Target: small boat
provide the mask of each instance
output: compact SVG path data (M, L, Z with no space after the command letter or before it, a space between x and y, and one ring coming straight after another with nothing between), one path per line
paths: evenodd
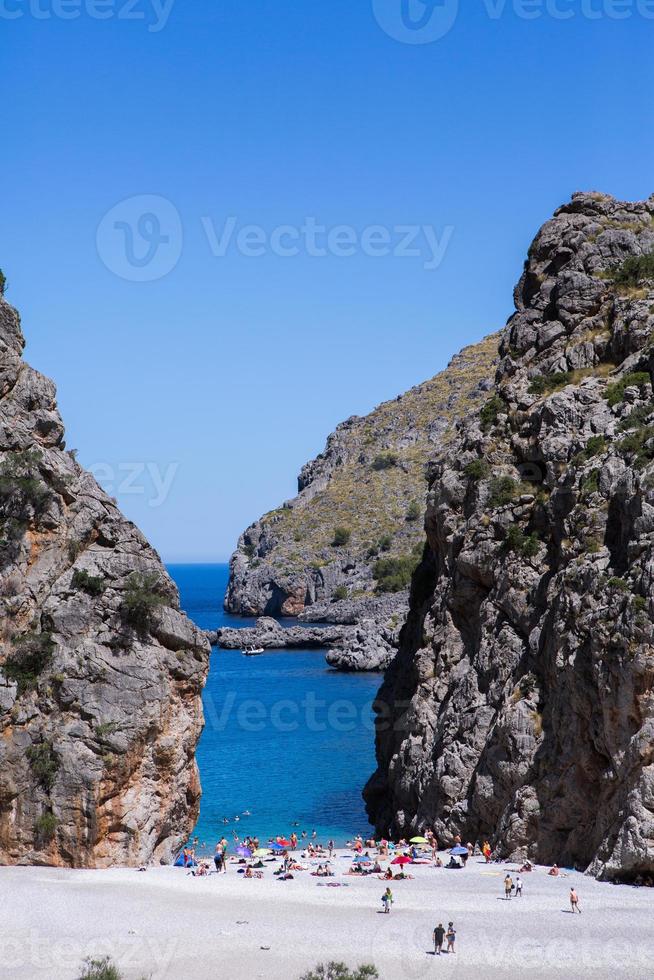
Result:
M256 656L260 655L264 653L264 648L246 648L242 651L244 656Z

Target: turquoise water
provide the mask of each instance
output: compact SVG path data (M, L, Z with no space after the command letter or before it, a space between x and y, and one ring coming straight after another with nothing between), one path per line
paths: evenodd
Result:
M327 669L323 651L274 651L249 659L237 651L213 651L204 699L206 726L197 751L203 791L201 811L195 834L210 847L221 836L257 834L262 840L280 834L316 830L318 838L344 844L354 833L370 831L361 795L363 785L375 767L372 704L380 683L380 675L340 674ZM221 609L229 572L227 565L173 565L168 567L179 588L183 610L201 627L212 630L222 625L244 626L252 622L230 616Z

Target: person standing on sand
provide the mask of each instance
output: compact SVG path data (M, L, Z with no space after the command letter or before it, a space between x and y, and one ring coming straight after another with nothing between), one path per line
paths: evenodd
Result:
M579 899L574 887L571 887L570 892L570 899L571 909L572 913L579 912L581 915L581 910L579 907Z
M445 938L445 931L441 922L433 931L434 951L434 955L441 955L443 943Z
M448 929L446 934L447 944L447 953L455 954L455 948L454 948L456 937L456 932L453 925L453 922L449 922Z
M485 858L487 864L490 863L491 857L491 848L489 843L486 839L482 847L482 852Z
M215 846L214 861L215 868L217 873L220 873L223 869L223 865L224 861L223 856L223 850L222 845L219 843Z
M505 896L505 900L510 900L512 896L511 894L514 887L513 881L510 875L508 873L504 880Z
M390 887L387 887L385 892L382 897L382 901L384 908L384 913L390 913L393 902L393 895Z
M523 885L521 877L518 875L516 879L515 888L516 886L516 897L522 897L523 893Z
M328 840L328 847L329 857L331 858L333 855L334 847L335 845L333 839Z

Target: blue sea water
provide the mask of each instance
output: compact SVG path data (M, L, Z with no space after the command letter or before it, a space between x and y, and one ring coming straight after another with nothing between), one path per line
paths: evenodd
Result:
M381 681L378 674L339 674L327 668L322 650L272 651L258 657L245 658L240 651L213 650L204 700L206 725L197 752L203 791L200 817L195 833L210 849L220 836L257 834L260 839L315 829L319 840L334 839L341 847L354 833L370 831L360 791L375 767L372 704ZM227 565L170 565L169 571L179 587L182 607L199 626L211 630L226 625L241 627L252 622L230 616L221 608L228 577Z

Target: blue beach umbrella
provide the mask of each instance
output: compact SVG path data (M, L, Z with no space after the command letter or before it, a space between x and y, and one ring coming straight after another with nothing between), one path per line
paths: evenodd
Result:
M278 852L286 850L286 848L276 842L273 842L275 843L270 844L270 848L273 852L274 851Z
M468 855L468 848L461 846L457 846L450 849L449 853L456 856Z

